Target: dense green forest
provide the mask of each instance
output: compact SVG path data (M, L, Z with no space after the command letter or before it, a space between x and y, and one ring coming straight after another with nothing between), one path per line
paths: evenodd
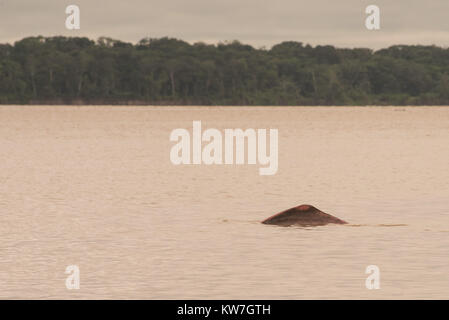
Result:
M137 45L102 37L95 42L88 38L62 37L29 37L13 44L0 44L0 104L114 104L195 105L449 105L449 49L435 46L396 46L376 51L368 49L342 49L331 46L312 46L293 41L280 43L269 49L257 49L236 41L212 45L201 43L190 44L180 40L167 38L153 39L143 39Z

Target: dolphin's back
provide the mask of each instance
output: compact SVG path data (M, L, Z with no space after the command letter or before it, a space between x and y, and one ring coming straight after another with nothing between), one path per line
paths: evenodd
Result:
M295 225L310 226L314 226L325 225L330 223L339 224L346 224L346 222L326 213L325 213L314 207L310 205L301 205L296 207L286 210L266 219L262 223L266 224L270 224L286 226Z

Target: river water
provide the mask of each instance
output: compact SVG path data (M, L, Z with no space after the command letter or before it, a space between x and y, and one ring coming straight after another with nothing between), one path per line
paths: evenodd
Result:
M344 299L449 298L449 107L208 107L0 106L0 298L62 298L227 299ZM177 128L191 129L193 120L201 120L204 128L276 128L279 134L279 167L276 175L260 176L257 165L173 165L170 159L170 132ZM310 228L268 226L259 222L280 211L305 202L350 223ZM66 289L66 266L77 265L80 271L80 290ZM380 273L380 289L368 290L365 284L368 265L378 266Z

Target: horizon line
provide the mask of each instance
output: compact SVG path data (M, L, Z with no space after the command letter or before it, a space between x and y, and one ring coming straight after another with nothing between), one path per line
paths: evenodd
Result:
M308 43L298 40L284 40L269 46L264 45L260 46L256 46L238 39L210 41L204 40L184 40L184 39L167 35L156 37L146 36L137 41L131 41L123 40L106 36L91 37L78 35L70 36L59 34L61 35L49 35L47 36L40 34L38 35L32 35L23 37L17 40L12 40L4 42L1 40L0 45L10 44L14 46L16 43L29 38L41 38L45 39L58 38L66 38L70 39L79 38L84 38L93 41L98 44L101 39L105 39L136 46L143 40L156 40L165 39L181 41L186 43L192 46L198 44L202 44L214 46L223 45L228 45L234 43L238 43L245 46L249 46L257 50L270 50L277 45L284 43L296 43L301 44L305 47L309 46L313 48L330 46L336 49L367 49L375 52L394 47L435 47L448 50L449 46L440 45L435 43L429 44L407 44L403 43L391 44L391 45L378 48L374 48L365 46L355 46L351 47L347 46L340 46L333 44L314 44Z

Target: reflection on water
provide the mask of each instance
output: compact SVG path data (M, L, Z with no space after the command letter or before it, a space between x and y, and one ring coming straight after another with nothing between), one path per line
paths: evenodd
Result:
M0 298L273 298L278 299L327 298L447 298L449 294L449 183L449 109L443 108L393 108L331 108L130 107L2 107L0 111ZM201 120L204 128L277 128L279 132L279 172L273 176L259 176L257 166L175 166L171 164L169 134L173 129L190 127L193 120ZM268 216L304 202L351 223L312 228L282 227L259 224ZM69 291L65 286L65 267L78 264L81 274L81 289ZM367 265L377 265L381 270L380 290L366 290L365 284Z

